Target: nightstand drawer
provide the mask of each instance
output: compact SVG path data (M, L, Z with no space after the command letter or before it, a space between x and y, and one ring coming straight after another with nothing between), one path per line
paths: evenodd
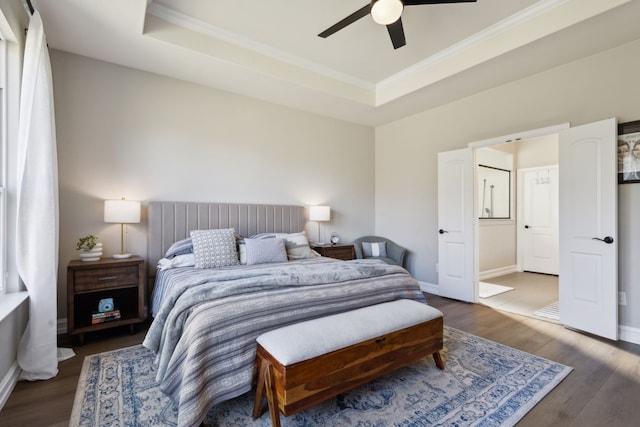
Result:
M355 258L354 247L353 245L343 245L321 246L312 246L312 250L313 249L323 256L343 260L352 260Z
M349 246L350 247L330 248L332 249L325 251L327 252L327 256L338 259L345 260L352 260L353 258L353 248Z
M138 266L129 266L104 268L74 271L74 290L78 292L96 290L107 288L138 284Z

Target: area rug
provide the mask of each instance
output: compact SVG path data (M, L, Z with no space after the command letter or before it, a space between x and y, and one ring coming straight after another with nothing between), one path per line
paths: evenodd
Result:
M543 308L534 312L534 315L554 320L559 321L559 306L557 301Z
M445 326L445 348L441 353L446 364L445 371L438 370L431 356L290 417L281 417L284 426L342 426L349 425L382 427L389 426L512 426L569 374L572 368ZM141 345L85 357L79 381L69 426L175 426L177 417L174 404L156 387L152 353ZM206 423L215 426L254 426L267 427L271 425L267 410L258 420L253 420L251 414L255 392L251 391L235 399L218 405L208 412Z
M506 286L495 284L484 282L479 282L479 298L487 298L506 292L513 290L514 288Z

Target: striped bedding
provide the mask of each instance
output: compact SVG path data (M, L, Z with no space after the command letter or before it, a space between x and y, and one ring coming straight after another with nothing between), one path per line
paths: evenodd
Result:
M170 285L164 291L164 299L142 345L155 352L158 367L157 380L162 391L177 403L179 426L194 426L202 422L208 410L216 404L248 392L254 383L256 348L255 339L263 332L301 321L403 298L425 301L418 284L402 267L388 265L378 260L340 261L320 257L283 263L238 268L208 269L178 268L165 272L165 281Z

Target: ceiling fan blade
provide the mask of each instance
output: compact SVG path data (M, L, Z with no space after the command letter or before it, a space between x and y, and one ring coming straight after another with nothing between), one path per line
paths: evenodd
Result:
M477 2L476 1L478 0L403 0L404 6L419 5L438 4L453 3Z
M367 3L367 5L358 10L340 21L322 32L317 36L325 38L333 34L369 14L371 9L371 5Z
M397 49L407 44L406 43L402 22L401 17L397 21L391 24L387 25L387 29L393 45L395 50Z

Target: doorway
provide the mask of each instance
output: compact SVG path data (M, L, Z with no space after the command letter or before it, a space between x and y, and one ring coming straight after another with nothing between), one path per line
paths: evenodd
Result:
M499 166L511 172L511 181L508 214L496 219L479 214L478 252L479 302L495 309L558 323L558 263L559 259L557 234L558 212L558 134L551 134L543 136L477 148L475 156L477 165L489 163L494 167Z

